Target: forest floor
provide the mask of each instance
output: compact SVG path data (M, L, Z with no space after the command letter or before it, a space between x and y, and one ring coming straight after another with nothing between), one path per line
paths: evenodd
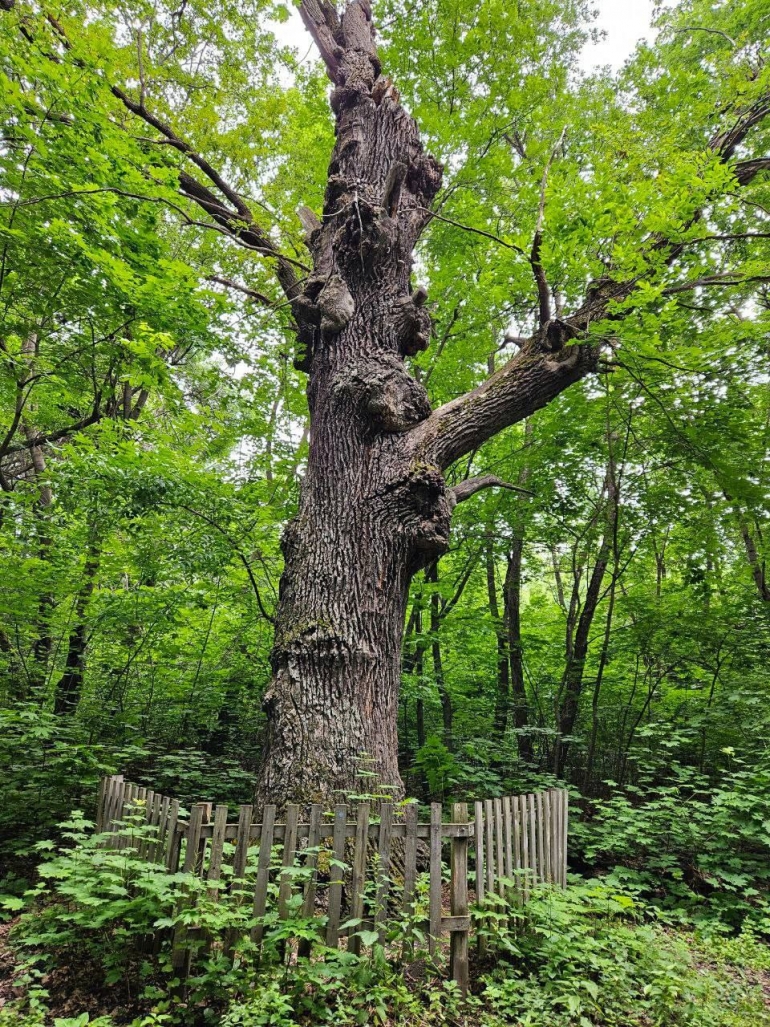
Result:
M105 984L103 970L96 961L91 962L85 955L79 962L57 968L34 981L33 989L44 989L45 1023L53 1025L58 1018L78 1018L88 1013L89 1022L106 1015L116 1027L129 1024L148 1013L148 1001L140 999L131 981L139 979L139 965L135 975L129 971L119 983ZM666 933L692 944L692 965L699 975L728 981L737 994L761 993L768 1018L761 1017L761 1024L770 1023L770 969L760 970L745 966L741 967L712 958L702 951L693 938L670 929ZM19 918L0 924L0 1017L4 1008L14 1009L28 997L28 985L19 977L24 973L8 937ZM498 1027L503 1021L477 1005L451 1020L455 1027ZM422 992L431 975L420 960L402 969L403 980L414 994ZM491 967L489 959L480 964L472 960L472 992L483 992L483 976ZM401 1027L397 1020L385 1020L381 1027ZM640 1026L653 1022L645 1020L642 1013L642 1019L634 1022ZM159 978L156 983L161 989L164 982ZM19 1023L27 1023L23 1015ZM143 987L149 983L145 978Z

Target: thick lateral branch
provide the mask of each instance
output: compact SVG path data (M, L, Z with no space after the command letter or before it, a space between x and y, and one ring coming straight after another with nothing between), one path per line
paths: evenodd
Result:
M488 474L467 479L446 491L449 502L452 507L468 499L480 491L492 487L498 487L531 497L535 494L524 488L505 481L494 475Z
M577 344L565 348L555 355L524 349L474 390L440 407L411 432L415 455L430 464L445 468L461 456L473 450L505 428L523 419L548 403L568 387L597 369L598 353L596 347L586 344Z

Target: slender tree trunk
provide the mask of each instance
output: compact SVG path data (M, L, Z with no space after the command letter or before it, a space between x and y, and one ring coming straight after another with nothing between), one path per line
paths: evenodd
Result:
M453 705L446 683L444 672L440 638L440 631L444 614L442 610L441 598L438 592L434 590L431 595L430 602L430 628L431 650L434 678L440 701L442 713L443 742L451 750L453 746ZM439 580L438 573L438 561L434 561L426 570L425 575L426 581L437 585Z
M770 584L767 577L765 561L760 556L755 539L747 519L743 513L738 513L738 521L747 561L749 565L758 595L763 602L770 603Z
M523 528L522 532L513 540L508 561L505 583L505 602L508 633L508 646L510 662L513 724L517 732L517 746L520 759L526 763L532 763L534 759L532 736L528 733L529 723L529 705L525 685L523 651L521 629L521 607L522 561L524 545Z
M74 625L69 635L66 661L64 671L56 687L54 706L55 713L61 715L75 712L81 698L84 675L87 640L88 636L85 616L88 604L93 593L100 560L100 544L92 531L83 572L83 581L76 600L74 614Z
M613 539L617 537L618 485L611 443L605 480L606 492L606 525L596 559L588 583L585 596L575 627L574 638L570 637L568 624L566 663L559 694L560 698L557 717L557 733L554 751L554 772L559 777L563 775L570 744L569 739L576 725L582 691L591 628L601 597L602 586L613 547ZM578 607L573 601L571 609Z
M497 683L492 731L492 736L499 744L504 738L507 726L510 697L510 680L508 650L508 635L507 612L501 618L497 595L494 548L491 542L492 532L491 526L487 530L488 540L485 548L486 576L489 608L495 632L497 653Z
M596 677L592 691L591 712L591 727L586 762L584 782L584 791L588 792L592 781L599 723L599 702L604 674L608 658L611 633L615 602L618 568L616 559L614 567L605 622L605 629Z

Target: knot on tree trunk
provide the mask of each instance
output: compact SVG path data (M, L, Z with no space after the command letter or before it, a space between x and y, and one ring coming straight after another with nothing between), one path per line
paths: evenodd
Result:
M333 246L339 266L359 274L376 269L381 274L398 252L399 227L397 219L391 217L377 204L354 188L343 220L334 237Z
M432 325L430 315L423 305L425 298L425 291L420 289L410 296L399 297L394 303L393 312L393 319L399 352L403 355L411 356L428 348L430 340Z
M374 357L363 359L338 375L333 387L335 394L350 396L368 425L376 432L400 433L406 431L429 416L432 408L425 388L409 375L400 359L393 354L383 352Z
M323 331L331 333L340 333L352 318L355 311L355 303L346 283L340 275L331 275L318 296L318 305L320 312L320 326Z
M408 469L406 473L396 479L383 490L366 498L372 500L375 515L392 533L393 526L397 526L397 534L405 540L409 576L433 561L448 548L452 509L443 476L438 467L415 461Z

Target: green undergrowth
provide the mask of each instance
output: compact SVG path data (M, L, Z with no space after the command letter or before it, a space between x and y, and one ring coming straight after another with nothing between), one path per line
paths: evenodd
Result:
M75 816L61 827L67 846L51 852L39 869L40 883L23 897L5 901L11 912L23 901L27 906L10 935L16 962L15 995L0 1011L0 1027L313 1027L318 1024L497 1027L770 1027L770 951L761 936L748 930L725 937L685 934L638 894L605 881L574 878L566 890L536 889L524 909L494 897L473 910L475 933L486 945L486 955L473 957L471 993L466 1002L427 957L420 896L416 918L393 924L383 947L366 925L354 923L362 943L362 955L325 948L318 943L318 920L303 918L296 902L285 921L270 913L259 922L265 933L261 953L246 937L227 955L228 931L255 926L249 904L239 900L237 889L221 890L215 901L201 882L187 874L170 875L138 854L148 829L137 824L132 845L116 851L88 834L89 822ZM194 961L194 972L182 983L171 960L172 936L194 948L202 933L183 934L193 923L212 939L211 953ZM297 938L313 941L311 957L298 955ZM72 1004L86 981L82 1009ZM146 941L151 932L160 939L154 949Z

